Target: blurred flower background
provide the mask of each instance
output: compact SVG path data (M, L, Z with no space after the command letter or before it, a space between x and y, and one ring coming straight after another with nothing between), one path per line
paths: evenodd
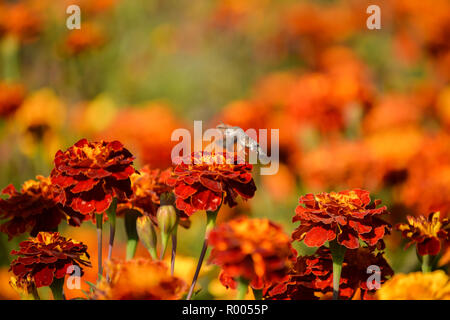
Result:
M0 189L12 184L20 191L23 182L40 175L49 176L56 151L70 147L81 138L119 140L136 157L135 168L165 169L171 165L172 131L178 128L193 128L193 120L203 120L204 127L214 127L220 122L246 129L280 129L280 167L277 175L254 177L258 192L249 201L231 209L223 207L218 219L219 223L240 215L275 220L289 235L295 228L292 219L301 194L359 188L369 190L373 198L380 198L391 214L385 218L392 224L406 222L406 216L426 215L439 210L442 218L450 217L450 2L446 0L309 1L289 0L212 0L208 1L142 0L32 0L14 1L0 0ZM202 244L198 237L206 226L202 215L192 215L190 229L180 228L176 274L192 277ZM421 270L414 246L404 250L407 239L402 239L399 231L386 237L386 258L395 273L407 273ZM87 245L93 268L86 268L83 279L94 282L96 278L97 258L95 224L84 223L79 229L60 224L60 232ZM0 299L20 299L9 285L8 268L14 257L9 254L27 235L8 240L8 235L0 232ZM219 267L210 265L203 268L199 278L200 298L226 299L234 296L218 282ZM68 30L66 8L73 3L81 7L81 30ZM371 3L381 7L381 30L368 30L366 9ZM124 258L125 227L119 223L113 257ZM293 243L299 254L313 254L314 250L301 243ZM440 261L441 268L448 268L450 253L447 245ZM83 296L82 290L67 290L68 299ZM148 252L139 244L136 256L149 258ZM83 291L90 287L83 282Z

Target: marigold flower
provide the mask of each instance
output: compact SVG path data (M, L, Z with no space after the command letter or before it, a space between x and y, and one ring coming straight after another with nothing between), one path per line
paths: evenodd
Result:
M103 277L94 292L93 298L99 300L175 300L180 299L187 287L186 283L177 277L171 276L167 267L162 261L152 261L145 259L135 259L124 262L114 261L109 261L105 268L110 278L110 281Z
M447 133L441 133L428 137L424 139L417 153L411 159L408 164L408 175L406 180L401 189L400 197L404 204L418 215L427 212L440 211L444 216L450 209L450 199L448 195L450 192L450 135Z
M416 242L419 255L437 255L441 250L441 241L450 241L450 220L446 218L440 220L440 212L429 213L428 218L421 216L417 217L407 216L408 223L402 223L397 225L397 230L401 231L403 236L411 241L406 246L408 247Z
M57 188L52 185L49 177L37 176L35 180L29 180L24 183L20 192L15 189L13 185L7 186L2 192L10 197L6 199L0 199L0 219L6 219L0 226L0 230L8 235L9 239L29 231L31 236L35 236L41 231L54 231L58 226L62 220L67 220L68 223L74 226L79 226L85 217L69 208L65 208L56 202L55 198L57 195Z
M236 199L239 194L245 200L252 198L255 194L256 188L251 172L253 166L247 163L241 164L235 164L237 161L236 155L226 154L215 154L208 152L203 152L203 155L194 152L190 158L191 165L184 159L175 167L173 176L167 180L167 184L174 188L174 192L176 199L176 207L181 210L188 216L199 210L216 211L223 203L227 204L231 207L237 206ZM234 160L233 165L227 162L227 157L231 156Z
M11 254L20 256L12 262L10 269L17 278L17 280L27 282L32 281L37 288L51 285L54 279L62 279L67 273L67 268L72 265L77 266L81 269L81 274L83 274L83 266L90 267L89 256L87 252L87 246L74 240L64 238L58 233L40 232L37 237L24 241L19 244L20 248L18 251L12 249Z
M250 285L254 288L260 289L264 286L278 281L284 278L289 270L292 262L295 261L295 251L292 247L288 235L284 234L280 226L266 219L249 219L245 217L241 217L220 225L211 231L208 238L208 243L212 248L210 262L219 265L223 271L221 278L222 283L226 286L235 287L233 283L241 277L250 281Z
M171 110L169 106L158 103L147 103L141 106L121 110L113 121L98 137L102 138L115 139L121 141L128 146L130 151L135 154L142 164L147 164L154 168L165 168L172 165L171 156L171 151L175 144L170 142L170 138L174 130L185 126L176 116ZM152 122L151 126L147 125Z
M23 85L18 83L14 83L0 82L0 118L4 118L7 117L15 112L23 102L25 95L25 90Z
M298 257L296 263L290 273L288 279L274 285L266 290L266 298L280 300L280 299L299 300L314 300L333 292L333 264L330 249L321 246L314 255ZM377 287L368 287L367 282L370 275L367 271L369 266L375 265L380 268L380 284L384 283L387 279L393 275L393 271L383 256L381 252L376 253L368 248L360 248L356 250L347 250L344 259L340 281L340 299L352 299L358 291L361 291L361 299L371 299Z
M42 21L42 17L39 11L24 3L17 3L13 4L7 4L3 6L0 15L0 34L3 32L24 42L34 41L42 30L43 25Z
M55 160L55 166L51 174L52 182L62 189L58 196L58 201L76 211L86 215L90 215L94 220L94 214L100 214L106 212L115 196L120 200L130 198L132 193L130 176L136 172L132 165L134 158L130 152L118 141L108 142L103 141L99 142L89 142L84 138L64 152L60 150L56 153Z
M437 270L437 271L425 273L419 272L415 272L407 274L397 274L385 283L382 286L377 292L376 295L379 300L450 300L450 280L443 270Z
M317 195L310 194L300 197L299 203L305 206L299 205L296 209L296 214L293 219L293 222L300 221L301 225L293 232L292 237L294 240L303 241L308 246L313 246L320 247L327 241L331 241L336 239L339 244L351 249L355 249L360 246L359 239L365 242L370 246L375 246L386 234L390 232L390 226L384 221L377 216L387 212L385 206L378 208L377 207L382 201L376 200L370 205L371 200L368 191L357 189L346 191L316 194Z
M70 31L65 40L65 47L67 51L70 55L78 55L89 50L96 49L102 46L105 42L105 38L104 34L99 27L91 23L84 23L81 27L81 29L75 29Z
M131 182L131 186L133 193L129 200L118 203L117 213L119 214L123 213L125 209L133 209L138 211L143 215L148 215L153 219L155 223L156 213L160 204L160 196L165 193L172 191L172 188L166 184L167 179L171 176L172 172L171 168L164 170L156 169L152 169L148 166L144 166L144 167L130 176Z

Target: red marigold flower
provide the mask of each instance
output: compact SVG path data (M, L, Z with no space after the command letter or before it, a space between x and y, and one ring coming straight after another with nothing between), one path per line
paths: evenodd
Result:
M270 288L266 290L266 299L283 300L287 299L292 300L318 299L325 294L333 293L333 264L330 249L321 246L314 255L299 257L287 280L274 285ZM361 290L361 299L371 299L377 288L375 287L368 287L367 280L372 273L368 273L368 267L374 265L380 268L374 272L379 272L380 280L379 286L395 273L384 258L381 252L376 253L365 246L355 250L347 250L344 260L340 282L340 299L349 299L353 298L358 290Z
M62 279L67 273L68 266L78 266L81 270L81 274L83 274L82 266L91 267L87 250L87 246L74 240L64 238L58 233L40 232L36 237L20 243L20 249L11 251L12 255L20 256L11 263L10 269L21 283L32 281L37 288L51 285L54 279Z
M450 241L450 221L448 218L440 219L440 212L429 213L428 218L422 216L416 217L409 216L407 217L408 223L401 223L396 226L397 230L401 231L404 238L411 240L407 245L407 247L416 242L419 255L437 255L441 250L441 241Z
M174 170L174 175L166 181L168 185L174 187L174 192L176 199L176 207L184 212L188 217L198 210L215 211L224 203L232 207L237 206L236 199L239 194L245 200L252 198L255 195L256 187L251 173L253 166L247 163L241 164L237 161L236 155L222 153L214 154L209 152L197 153L193 152L190 159L184 159L177 164ZM235 160L232 164L227 161L227 157L231 157Z
M99 300L178 300L185 291L187 287L186 283L182 280L174 276L171 276L167 267L162 261L153 261L140 258L124 262L114 261L109 261L106 267L106 271L110 278L110 280L103 278L97 286L93 294L93 298Z
M156 217L157 210L160 205L160 199L161 195L172 191L172 188L166 184L167 179L171 176L172 172L171 168L164 170L156 169L152 169L148 166L144 166L144 167L130 176L133 193L130 199L119 202L117 212L119 215L128 209L133 209L138 211L143 215L148 215L154 220Z
M29 231L31 236L35 236L41 231L54 231L58 226L62 220L67 220L68 223L74 226L79 226L85 217L81 214L76 212L69 208L66 208L56 202L55 197L57 194L57 187L52 185L49 177L37 176L35 180L29 180L24 183L20 193L11 185L7 186L1 193L9 195L9 199L0 199L0 219L6 219L0 226L0 230L8 235L9 239Z
M131 198L132 193L130 177L135 171L132 165L134 158L130 152L118 141L108 142L103 141L99 142L89 142L84 138L64 152L60 150L56 153L55 160L55 166L51 174L52 182L62 189L58 197L58 201L76 211L94 218L94 214L100 214L106 212L115 196L118 200Z
M25 97L25 89L23 85L19 83L14 83L0 82L0 118L4 118L9 116L15 112L19 107L22 103Z
M220 225L211 231L209 235L208 242L212 247L210 262L221 266L224 273L221 277L221 280L224 285L234 287L233 281L241 277L248 280L253 288L260 289L268 284L279 281L285 277L290 268L291 264L295 259L296 251L291 247L289 236L284 234L281 227L267 219L249 219L245 217L241 217Z
M292 237L295 240L303 241L308 246L321 246L327 241L331 241L337 238L337 242L349 249L355 249L360 246L359 239L365 242L370 246L375 246L384 236L390 232L390 225L376 216L386 213L386 207L375 208L382 202L380 200L376 200L370 205L371 200L368 191L357 189L346 191L316 194L317 195L310 194L300 197L299 203L305 206L299 205L296 209L296 214L293 219L293 222L300 221L301 225L293 232ZM384 245L382 241L380 245Z

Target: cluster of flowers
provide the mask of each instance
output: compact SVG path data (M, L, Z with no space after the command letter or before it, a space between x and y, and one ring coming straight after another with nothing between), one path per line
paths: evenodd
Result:
M413 286L424 277L430 281L446 282L431 289L429 298L449 298L448 277L439 270L432 275L396 276L384 256L385 245L383 238L391 232L391 226L380 217L388 212L386 206L380 207L380 200L371 201L368 191L357 189L346 191L305 195L301 197L292 222L301 222L290 238L279 225L266 219L252 219L241 217L215 226L215 220L222 205L236 206L238 195L245 200L253 198L256 188L252 175L252 164L226 163L224 154L192 153L192 164L179 163L164 171L144 168L138 172L133 166L134 156L119 142L92 142L82 139L65 151L57 151L54 161L55 165L49 178L38 177L36 181L27 181L19 193L11 184L4 191L10 198L0 200L0 218L4 220L0 227L11 238L27 232L33 237L20 243L20 249L10 253L19 257L11 263L11 285L23 294L37 296L39 287L50 286L55 298L62 297L63 281L67 274L74 274L74 266L81 268L91 266L86 244L65 238L56 231L62 219L75 227L88 220L95 221L100 231L104 221L109 220L114 227L116 212L125 218L136 214L132 228L151 253L153 259L132 259L135 252L127 253L128 261L121 261L108 256L105 274L92 289L89 299L179 299L186 293L187 283L172 274L176 251L173 251L171 273L163 260L166 243L160 248L160 259L156 258L157 246L155 229L160 229L161 239L176 235L178 223L186 226L190 216L199 211L207 211L208 222L203 251L188 296L190 300L208 246L212 247L210 262L221 267L220 280L224 287L238 289L239 297L244 298L250 285L256 299L317 299L330 297L331 292L335 299L374 299L378 297L403 298L395 282ZM408 217L408 222L397 226L405 238L417 244L417 252L421 258L424 273L432 271L442 246L448 246L450 239L450 220L440 218L440 212L435 212L426 217ZM300 256L291 244L301 240L307 247L319 247L313 255ZM377 266L375 281L367 281L367 269ZM112 228L110 246L114 240L114 233ZM99 264L99 275L104 274ZM133 232L128 234L132 241Z

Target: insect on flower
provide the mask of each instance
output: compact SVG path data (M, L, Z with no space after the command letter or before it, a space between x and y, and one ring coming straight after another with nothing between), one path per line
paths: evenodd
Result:
M221 122L221 123L215 127L220 130L224 136L223 141L225 143L225 147L227 151L233 151L235 142L236 142L238 149L241 148L246 156L247 154L245 150L247 148L252 152L256 152L259 159L265 162L268 161L268 157L266 153L258 143L247 134L245 132L241 127L228 125Z

